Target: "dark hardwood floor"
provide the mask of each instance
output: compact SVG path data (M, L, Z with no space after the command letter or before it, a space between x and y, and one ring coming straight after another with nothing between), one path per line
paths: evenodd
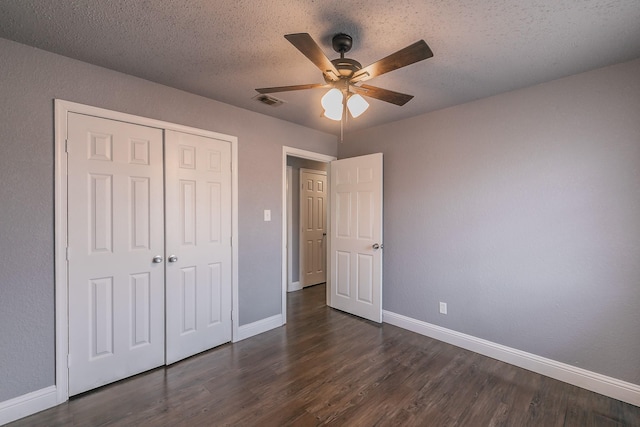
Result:
M640 426L640 408L609 398L389 325L380 326L326 307L324 284L289 294L288 325L232 345L225 345L165 368L160 368L74 398L67 403L10 424L14 426L276 426L310 426L325 424L356 426L454 426Z

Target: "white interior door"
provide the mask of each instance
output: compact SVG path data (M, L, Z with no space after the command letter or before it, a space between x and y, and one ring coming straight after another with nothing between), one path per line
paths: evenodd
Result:
M300 239L300 281L302 287L310 286L326 282L326 210L327 188L327 177L326 172L307 169L300 169L300 181L301 185L300 202L300 224L301 228Z
M166 323L167 357L168 364L230 341L231 337L231 151L229 142L168 130L165 135L166 251L167 256L166 281L167 319Z
M67 140L68 162L68 267L69 365L69 394L74 395L164 364L164 265L162 261L164 246L162 131L158 129L73 113L69 113Z
M331 162L331 177L330 181L331 209L330 268L331 273L329 303L331 307L377 322L382 322L382 211L383 157L381 153L339 160Z

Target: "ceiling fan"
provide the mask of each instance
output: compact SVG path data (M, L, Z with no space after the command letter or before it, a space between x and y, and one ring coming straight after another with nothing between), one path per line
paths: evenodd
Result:
M308 33L297 33L283 36L290 42L303 54L320 69L326 83L260 88L255 90L262 94L318 88L332 88L322 99L322 104L325 109L325 116L334 120L341 120L348 109L354 118L366 110L368 104L360 95L377 99L400 106L406 104L413 96L369 85L362 83L375 77L432 57L433 53L424 40L418 41L386 57L363 68L359 61L343 56L351 49L353 42L352 37L347 34L341 33L335 35L332 40L332 48L340 54L340 58L329 60L322 50Z

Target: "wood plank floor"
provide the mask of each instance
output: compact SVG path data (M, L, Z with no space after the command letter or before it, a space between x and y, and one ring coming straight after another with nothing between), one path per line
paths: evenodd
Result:
M14 426L278 426L310 426L327 424L357 426L640 426L640 408L606 397L389 325L380 326L326 307L324 284L290 294L288 306L289 323L285 326L232 345L225 345L165 368L160 368L74 398L67 403L10 424Z

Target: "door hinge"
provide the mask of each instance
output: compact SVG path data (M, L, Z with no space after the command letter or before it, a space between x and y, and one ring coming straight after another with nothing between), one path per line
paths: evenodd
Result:
M70 354L67 354L67 367L70 368L71 366L71 359Z
M68 139L65 139L65 152L69 153L68 152Z
M69 247L66 247L65 250L66 251L65 255L66 261L69 261L70 252Z

